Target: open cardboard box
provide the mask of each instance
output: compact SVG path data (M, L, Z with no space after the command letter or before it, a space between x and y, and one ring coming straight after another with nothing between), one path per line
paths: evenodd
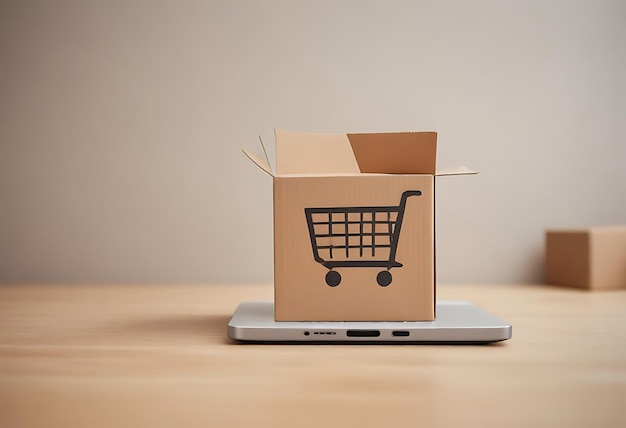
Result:
M435 319L435 253L434 220L435 176L476 173L464 168L446 171L436 171L436 132L373 133L365 134L310 134L275 130L276 172L272 171L265 148L260 157L244 149L245 154L258 166L273 177L274 209L274 280L276 321L430 321Z

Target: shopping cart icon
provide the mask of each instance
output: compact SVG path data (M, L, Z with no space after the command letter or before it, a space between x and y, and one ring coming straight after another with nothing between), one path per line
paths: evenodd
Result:
M341 282L341 274L334 268L363 267L378 267L387 269L379 272L376 279L379 285L385 287L392 283L391 268L398 268L404 265L395 259L403 218L408 197L422 195L420 190L408 190L402 193L399 206L336 207L328 208L305 208L305 212L314 258L318 262L328 269L325 279L328 286L335 287Z

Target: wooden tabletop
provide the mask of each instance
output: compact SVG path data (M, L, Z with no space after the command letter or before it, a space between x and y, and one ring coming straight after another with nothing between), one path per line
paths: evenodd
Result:
M425 345L249 345L235 344L226 337L226 325L237 304L244 300L272 300L272 287L264 285L0 285L0 427L216 427L235 426L260 427L357 427L446 426L473 427L626 427L626 291L589 292L536 285L475 285L439 286L439 298L469 300L512 323L514 338L504 343L483 346Z

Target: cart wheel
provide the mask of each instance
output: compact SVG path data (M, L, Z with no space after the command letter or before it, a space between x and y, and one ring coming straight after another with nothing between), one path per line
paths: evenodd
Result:
M330 271L326 274L325 279L328 286L334 287L338 285L341 281L341 276L338 272L334 271Z
M377 282L380 286L385 287L389 285L392 281L392 276L390 272L388 271L382 271L378 273L377 278Z

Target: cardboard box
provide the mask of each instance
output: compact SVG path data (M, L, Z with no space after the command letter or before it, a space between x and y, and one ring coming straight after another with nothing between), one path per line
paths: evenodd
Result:
M252 161L273 177L274 203L274 258L275 320L280 321L427 321L435 318L435 254L434 221L435 176L475 173L466 169L436 172L436 148L437 134L433 132L415 132L368 134L307 134L276 130L276 173L272 171L264 148L264 155L258 156L243 150Z
M546 232L546 283L560 285L589 289L605 289L626 288L626 226L616 226L574 230L550 230Z

